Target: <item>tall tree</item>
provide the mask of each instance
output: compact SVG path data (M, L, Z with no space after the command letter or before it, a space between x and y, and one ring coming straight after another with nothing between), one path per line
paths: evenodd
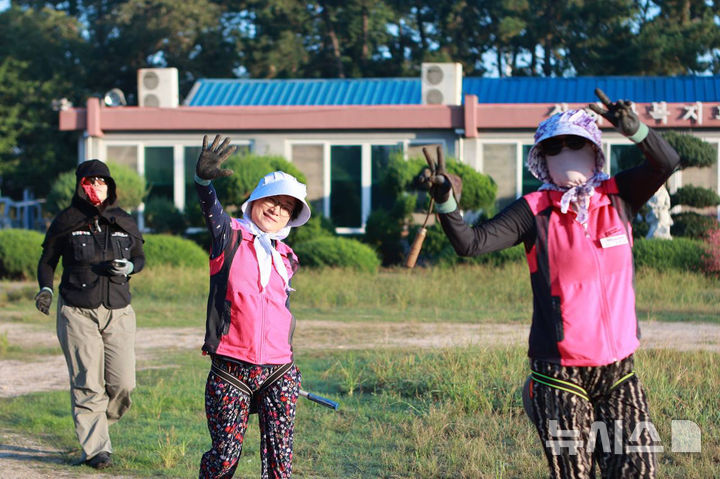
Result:
M78 22L65 14L48 9L36 10L13 7L0 14L0 83L4 86L0 91L0 171L2 194L20 199L24 187L33 188L37 196L44 196L58 173L72 167L76 160L75 146L69 135L58 130L58 114L53 109L53 101L65 97L77 102L84 101L87 91L82 87L84 70L80 54L83 43Z

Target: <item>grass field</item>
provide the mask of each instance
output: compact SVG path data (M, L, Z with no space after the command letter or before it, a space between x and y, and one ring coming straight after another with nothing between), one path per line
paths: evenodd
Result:
M535 431L521 409L520 388L528 370L524 348L473 346L431 350L297 351L296 359L303 372L303 388L341 402L337 413L301 399L298 409L294 470L296 477L315 478L546 478L546 466ZM496 269L479 267L406 271L398 268L371 275L338 270L304 271L296 278L292 304L298 320L323 318L349 321L496 322L529 321L531 304L526 265L511 265ZM209 444L203 409L203 391L209 363L195 351L175 351L141 365L134 404L127 416L111 430L117 460L113 473L145 477L196 477L199 457ZM652 418L664 445L658 477L703 478L715 477L720 466L720 412L716 406L720 377L717 372L718 353L641 350L636 356L637 371L649 395ZM167 327L196 326L202 321L207 283L207 272L164 269L143 272L132 281L139 326ZM636 288L641 319L720 322L720 282L694 273L660 273L648 270L638 272ZM36 436L79 457L71 420L67 390L0 400L0 423L4 428ZM36 313L30 300L36 288L30 283L0 292L1 321L14 321L52 330L54 322ZM702 453L672 453L670 428L673 418L694 421L702 431ZM257 477L259 469L259 432L253 417L236 477ZM0 358L21 357L27 352L6 341L4 349L0 343ZM31 351L35 356L58 352L40 349ZM58 466L71 472L70 466Z

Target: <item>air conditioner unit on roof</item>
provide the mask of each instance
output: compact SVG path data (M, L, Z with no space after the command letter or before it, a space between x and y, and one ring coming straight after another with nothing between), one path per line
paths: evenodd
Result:
M436 104L459 105L462 103L462 65L459 63L421 63L421 86L422 104Z
M178 69L174 68L147 68L138 70L138 104L142 107L156 107L173 108L178 106L179 100Z

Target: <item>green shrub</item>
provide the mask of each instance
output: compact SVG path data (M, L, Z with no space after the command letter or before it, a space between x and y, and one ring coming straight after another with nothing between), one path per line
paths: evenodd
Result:
M459 207L464 210L482 210L488 213L492 210L497 190L497 184L488 176L478 172L467 164L461 163L452 158L446 158L448 172L460 176L463 182L462 196ZM416 176L428 165L423 158L416 157L405 160L399 153L391 156L384 175L380 181L383 188L397 196L402 192L413 189Z
M399 264L405 259L405 255L408 248L407 241L403 236L410 215L415 207L417 197L403 192L395 201L393 207L388 210L384 209L374 210L368 217L363 241L375 249L381 256L383 265Z
M703 215L693 212L685 212L671 215L674 223L671 227L671 234L678 237L697 238L705 237L709 231L718 228L718 220L712 217Z
M276 171L283 171L293 176L302 183L306 183L305 176L299 171L297 167L280 156L260 156L252 154L233 156L222 165L234 171L232 176L216 179L213 183L224 206L234 206L238 207L247 199L262 177L269 173Z
M298 244L318 238L325 237L334 236L334 226L331 220L315 210L311 207L312 213L308 222L300 227L293 227L290 234L286 240L287 244L293 247Z
M463 183L461 198L459 208L465 210L482 211L489 215L493 213L494 204L497 191L497 186L492 178L477 171L467 164L452 161L447 164L448 172L457 175L462 179Z
M672 206L679 205L685 205L697 208L702 208L720 205L720 196L710 189L691 185L687 185L678 189L674 194L670 195Z
M151 198L147 203L145 207L145 216L146 224L152 229L154 233L159 233L182 234L187 227L186 219L182 212L178 210L174 203L169 199L161 197Z
M416 177L428 165L423 157L413 157L405 160L401 154L392 154L379 182L381 188L396 199L389 208L377 209L369 215L366 225L366 231L363 241L369 244L379 252L385 265L397 264L403 262L410 244L414 239L420 226L410 224L410 214L414 211L424 211L429 203L429 195L424 192L414 191ZM464 183L459 208L466 210L481 211L488 216L493 210L497 186L489 176L479 173L469 166L448 158L447 163L448 172L460 176ZM436 230L432 227L428 229L427 236L417 264L434 263L447 260L451 262L455 261L455 255L441 230ZM409 236L405 235L409 228Z
M132 169L124 165L108 163L111 175L116 183L117 198L117 205L128 211L133 211L140 205L147 192L146 180ZM54 215L69 206L75 193L76 182L75 169L59 175L53 184L46 200L46 210Z
M162 234L149 234L145 235L144 251L146 259L146 265L150 267L158 265L165 265L194 267L207 266L208 262L208 253L194 242L180 237Z
M672 147L676 150L680 157L680 168L694 167L701 168L712 166L716 160L716 152L713 145L691 134L668 130L663 132L662 135Z
M38 262L42 253L42 243L44 239L44 235L36 231L19 229L2 229L0 232L0 277L10 279L35 279Z
M71 170L60 174L51 187L50 191L47 195L45 209L52 214L57 214L65 208L69 206L75 191L76 182L75 171Z
M147 195L148 189L145 178L141 176L133 169L125 165L109 162L108 167L116 184L118 200L117 205L127 211L133 211L137 209Z
M705 250L703 241L681 238L675 238L671 240L655 239L639 239L635 241L633 249L635 263L635 267L650 267L660 271L675 270L702 270L704 262Z
M335 267L351 267L362 271L375 272L380 265L380 261L373 250L368 246L356 240L337 237L323 237L298 244L294 249L299 259L301 265L316 267L330 266Z

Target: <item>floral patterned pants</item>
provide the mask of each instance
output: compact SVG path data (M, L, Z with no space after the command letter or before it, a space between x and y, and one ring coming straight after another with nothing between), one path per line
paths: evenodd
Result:
M250 413L250 397L239 389L211 371L206 382L205 401L207 422L212 441L212 447L202 456L199 478L229 478L233 477L241 452ZM301 380L301 373L294 364L281 378L261 392L256 399L257 403L261 441L261 450L262 478L290 478L292 471L293 439L295 415ZM258 390L262 384L280 365L261 366L215 357L214 363L243 382L254 392Z

